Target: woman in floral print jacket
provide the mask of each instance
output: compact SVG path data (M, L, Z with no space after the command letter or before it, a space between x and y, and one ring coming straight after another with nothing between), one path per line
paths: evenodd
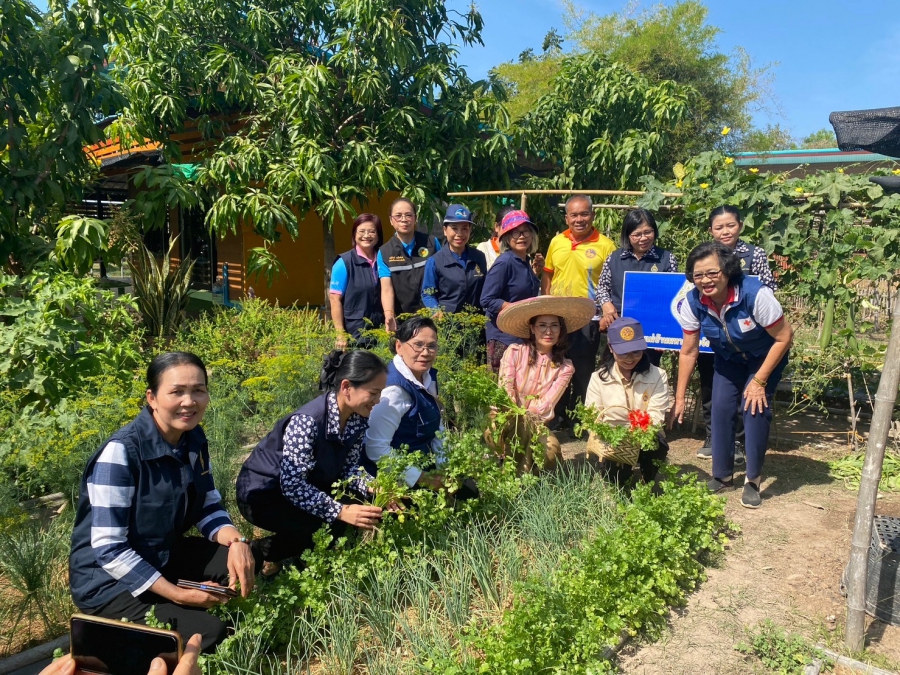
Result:
M372 479L360 465L369 415L379 400L386 383L386 366L375 354L362 350L347 352L333 351L325 360L320 385L326 392L278 422L275 427L256 447L244 464L237 480L237 495L240 512L249 522L274 534L256 543L267 563L263 575L272 575L280 568L275 563L298 555L313 545L312 535L326 522L338 535L348 524L363 529L373 529L381 519L382 509L359 502L369 497L368 482ZM359 499L335 499L330 495L334 481L348 478Z

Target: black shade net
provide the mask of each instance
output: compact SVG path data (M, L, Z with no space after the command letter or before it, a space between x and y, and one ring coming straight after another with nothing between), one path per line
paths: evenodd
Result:
M844 151L864 150L892 157L900 157L900 107L840 112L832 112L828 118L835 131L839 148Z

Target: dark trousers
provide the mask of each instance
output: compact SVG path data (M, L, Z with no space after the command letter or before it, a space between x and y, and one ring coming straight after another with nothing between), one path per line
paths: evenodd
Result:
M160 622L169 624L180 633L185 642L196 633L203 635L202 648L204 653L211 653L226 636L226 625L223 620L210 614L203 608L179 605L148 590L136 598L129 592L124 592L99 608L81 610L88 614L117 620L125 618L134 623L146 623L145 615L155 605L155 616ZM228 548L200 537L185 537L179 539L170 554L169 563L159 571L170 583L176 583L180 579L202 582L211 581L221 585L229 585L227 565ZM261 564L261 560L257 558L257 570Z
M247 521L256 526L274 533L267 537L255 540L252 544L262 560L276 562L298 556L313 547L313 534L325 524L324 520L297 507L281 494L269 493L252 495L249 502L238 500L239 511ZM336 538L344 533L346 526L343 522L336 521L330 525L333 534Z
M727 480L732 476L734 470L735 438L735 411L739 405L745 432L746 476L755 481L761 476L772 418L771 404L774 393L788 360L787 354L768 378L766 388L767 407L763 413L752 413L744 408L743 392L764 361L765 356L739 363L715 357L714 366L712 411L712 472L714 477Z
M590 379L596 368L597 353L601 342L601 337L598 321L591 321L581 330L568 335L569 346L566 356L573 362L574 372L570 385L564 393L555 408L555 415L562 423L566 420L572 422L575 418L567 411L574 411L577 403L584 401Z
M661 431L658 436L659 446L654 450L650 451L641 450L638 457L638 464L643 480L648 483L656 479L658 472L657 462L661 463L665 461L669 450L669 444ZM633 474L633 467L627 464L604 460L601 464L601 471L606 479L624 487Z
M700 380L700 391L701 409L707 438L712 436L712 408L713 392L714 354L702 352L698 356L697 366ZM744 439L744 424L741 410L735 409L735 441L743 443Z

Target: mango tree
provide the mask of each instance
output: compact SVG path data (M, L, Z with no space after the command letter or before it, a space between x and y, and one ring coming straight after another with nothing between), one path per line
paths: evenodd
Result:
M414 0L400 4L386 0L277 0L221 2L217 0L137 0L135 8L145 21L115 45L115 76L130 100L113 132L122 139L155 139L163 142L166 160L178 161L180 148L172 136L195 124L208 148L196 179L211 205L206 222L220 234L250 223L267 243L255 251L249 267L258 272L275 272L279 266L267 245L284 235L299 238L298 217L313 212L321 218L326 232L326 262L334 259L331 223L352 214L370 195L398 189L422 204L436 204L450 186L505 185L515 156L510 138L493 130L507 125L501 92L486 81L473 82L458 62L454 43L481 43L482 18L474 8L462 15L446 10L443 0Z

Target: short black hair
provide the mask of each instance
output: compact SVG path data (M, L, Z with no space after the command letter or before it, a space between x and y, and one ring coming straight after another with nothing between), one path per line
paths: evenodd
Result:
M429 328L433 330L437 333L437 327L434 321L430 318L416 315L402 322L390 343L390 349L392 353L396 354L396 342L406 343L418 334L424 328Z
M715 241L701 243L691 251L687 258L685 274L687 280L693 282L693 272L696 262L711 256L717 256L721 269L727 276L730 284L738 283L744 274L739 259L727 246Z
M204 376L204 382L208 385L208 375L204 362L195 354L190 352L178 351L162 353L153 358L148 367L146 374L147 387L154 395L157 394L161 381L162 375L171 368L183 365L192 365L200 369Z
M615 362L615 357L608 344L606 344L599 357L600 364L597 371L601 380L606 381L610 380L610 374ZM649 357L648 352L645 348L640 359L632 370L632 373L640 374L649 371L651 364Z
M325 356L322 369L320 374L319 389L325 391L335 391L343 380L347 380L355 387L359 387L371 381L380 374L387 372L387 368L383 361L374 353L360 349L349 351L334 350Z
M718 217L727 214L731 215L742 225L743 223L740 211L735 206L729 205L721 205L711 211L708 220L709 227L712 227L713 220Z
M638 227L644 224L649 225L653 230L655 235L654 246L659 237L659 232L657 224L653 215L648 210L641 208L636 208L628 213L624 218L620 238L621 249L622 248L630 251L631 245L629 237Z

